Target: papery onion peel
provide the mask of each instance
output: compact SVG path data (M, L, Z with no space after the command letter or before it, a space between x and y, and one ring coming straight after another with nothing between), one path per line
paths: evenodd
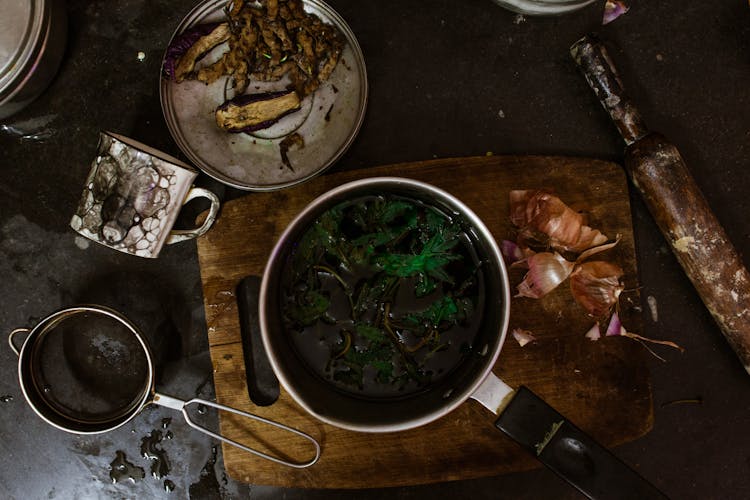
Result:
M581 262L589 258L594 255L599 253L610 249L617 245L621 239L621 235L617 234L615 240L611 242L592 247L588 249L583 252L577 257L576 262Z
M665 361L662 357L658 355L644 343L653 343L668 346L677 349L682 352L684 352L684 348L673 342L648 338L631 332L627 331L622 324L618 314L614 312L611 317L607 329L606 336L620 336L630 338L641 342L649 351L653 355L659 359Z
M560 251L581 252L606 242L608 238L599 231L585 225L583 216L569 207L559 198L546 190L512 190L509 195L511 223L519 229L519 243L523 245L527 240L536 241Z
M517 287L518 292L516 297L540 298L551 291L568 278L575 267L575 263L566 260L559 253L539 252L524 260L529 269L523 280Z
M525 258L524 252L521 248L516 242L509 240L502 240L500 244L500 248L501 252L507 263L512 264Z
M623 1L619 0L607 0L605 3L602 24L603 25L609 24L619 17L628 12L629 8Z
M624 334L626 331L622 325L621 321L617 312L615 312L611 315L605 335L606 336L615 336Z
M620 281L623 271L618 265L603 261L592 261L577 265L570 275L570 286L571 292L576 302L584 308L591 317L598 318L606 317L617 303L621 292L624 288Z
M511 333L520 346L523 347L529 343L536 341L536 337L529 331L518 328L514 328Z
M592 341L596 341L600 339L601 337L601 333L600 328L598 323L594 323L594 324L584 336Z

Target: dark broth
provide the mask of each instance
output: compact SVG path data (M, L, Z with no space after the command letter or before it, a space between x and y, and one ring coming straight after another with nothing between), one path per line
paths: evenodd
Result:
M484 304L483 274L468 228L461 219L419 201L393 195L361 197L339 204L318 217L298 241L282 273L281 301L285 327L298 354L313 372L342 390L364 397L393 397L411 394L448 375L471 351L473 341L481 321Z

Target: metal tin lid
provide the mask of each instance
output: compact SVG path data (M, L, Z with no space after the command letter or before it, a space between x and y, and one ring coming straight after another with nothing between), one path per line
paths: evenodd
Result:
M38 49L37 45L45 23L45 0L3 0L0 4L0 101L13 92L26 73L28 64Z

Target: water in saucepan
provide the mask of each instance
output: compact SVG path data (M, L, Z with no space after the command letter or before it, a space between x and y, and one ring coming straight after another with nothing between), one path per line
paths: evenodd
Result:
M468 228L461 218L420 201L398 196L384 195L358 198L333 207L317 218L295 245L295 250L282 273L282 304L285 327L299 356L311 371L342 390L361 396L378 398L404 396L422 389L451 373L469 353L481 321L484 304L484 286L481 266Z
M121 322L101 313L80 312L61 319L37 340L33 348L30 363L32 377L46 405L63 415L84 422L104 422L111 418L117 418L130 411L149 388L149 372L148 361L144 348L133 333Z

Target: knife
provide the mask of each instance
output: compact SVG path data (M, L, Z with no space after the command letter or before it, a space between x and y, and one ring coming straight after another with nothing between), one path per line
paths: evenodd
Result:
M524 385L514 389L491 372L471 397L498 416L494 426L515 441L547 467L587 497L593 499L632 500L658 500L667 498L662 492L590 436L581 430Z

